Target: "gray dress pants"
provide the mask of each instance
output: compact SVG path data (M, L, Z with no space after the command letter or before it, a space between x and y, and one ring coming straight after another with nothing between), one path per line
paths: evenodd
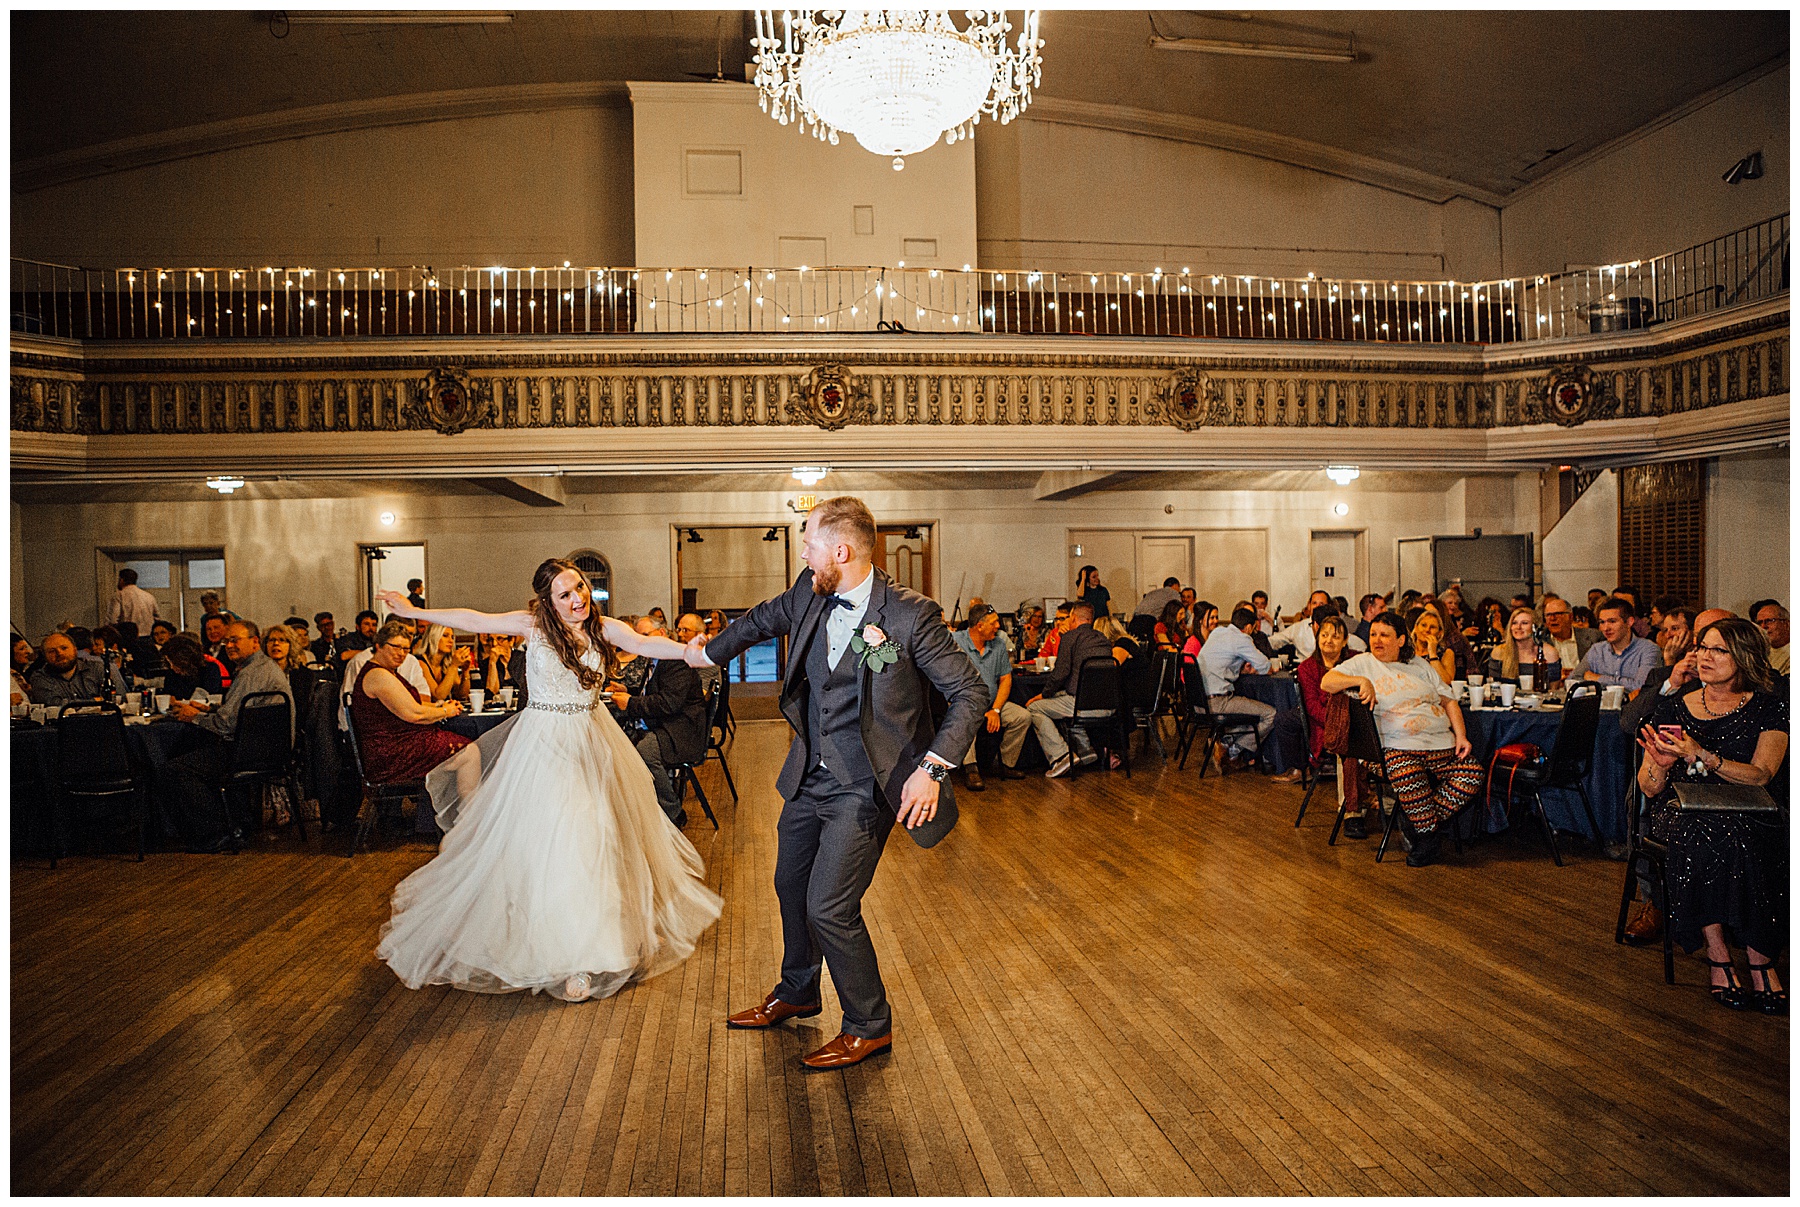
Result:
M830 771L815 765L783 808L778 825L779 846L774 880L781 911L784 947L781 981L774 992L781 1001L802 1006L819 1003L821 963L828 963L843 1011L842 1031L863 1038L878 1038L891 1030L891 1013L861 906L895 817L873 779L846 788Z

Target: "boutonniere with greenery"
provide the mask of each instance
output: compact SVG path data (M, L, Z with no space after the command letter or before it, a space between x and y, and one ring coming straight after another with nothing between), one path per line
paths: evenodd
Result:
M874 624L866 624L849 638L851 649L858 656L859 664L874 673L880 673L899 659L900 644L886 635L884 631Z

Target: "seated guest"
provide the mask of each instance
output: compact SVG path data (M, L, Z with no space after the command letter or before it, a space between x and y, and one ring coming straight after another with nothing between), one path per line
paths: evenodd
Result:
M11 687L11 703L16 705L30 701L29 677L39 664L35 652L27 639L14 632L12 642Z
M615 651L616 671L613 680L608 686L608 690L621 690L634 695L641 690L652 669L651 660L641 658L620 648ZM651 617L627 614L617 617L621 622L636 628L640 621L649 621L653 629L656 624Z
M1315 650L1295 667L1295 678L1300 691L1301 705L1277 715L1271 734L1290 770L1271 778L1276 782L1295 782L1302 778L1304 764L1317 765L1322 751L1327 698L1319 683L1324 673L1349 655L1349 633L1343 617L1333 609L1318 608L1310 618ZM1362 813L1355 814L1354 833L1346 815L1345 834L1353 838L1364 838ZM1307 740L1302 742L1303 729Z
M971 609L969 627L954 635L953 640L971 659L988 690L990 703L984 714L984 730L986 735L998 735L999 759L995 773L1005 779L1023 778L1014 767L1022 750L1032 718L1027 709L1011 699L1013 665L1008 640L1000 631L1000 617L992 607L983 604ZM978 736L962 762L966 784L973 791L983 791L980 748L987 744Z
M43 663L28 679L28 691L31 702L44 705L63 705L102 699L107 687L108 671L98 660L79 658L75 643L67 633L51 632L40 643Z
M1504 611L1500 602L1492 597L1484 597L1479 607L1480 625L1476 635L1470 637L1471 643L1478 647L1493 647L1503 641L1506 635L1506 621Z
M483 634L480 639L481 659L481 685L491 701L498 699L500 691L507 687L521 688L523 679L523 666L521 660L516 673L514 664L515 644L513 636L505 634Z
M1066 625L1055 661L1041 692L1026 703L1043 752L1051 762L1045 778L1056 778L1066 774L1076 759L1055 724L1056 719L1073 718L1082 662L1089 658L1110 656L1110 643L1091 626L1092 612L1087 604L1076 603L1062 620ZM1084 766L1097 760L1083 729L1077 725L1071 728L1071 737L1080 752L1080 760Z
M274 625L262 633L262 650L287 676L297 707L304 711L316 684L325 678L325 671L312 663L310 651L299 635L286 625Z
M1017 654L1021 661L1036 657L1046 636L1046 620L1044 608L1034 605L1027 610L1022 619L1018 640Z
M1591 647L1582 665L1583 679L1605 685L1623 685L1634 692L1642 687L1652 669L1661 663L1661 651L1651 642L1632 633L1633 606L1624 599L1610 597L1601 603L1598 613L1600 633L1603 639Z
M685 762L698 763L705 755L708 740L704 691L697 671L683 660L640 657L637 661L648 666L640 689L633 694L613 686L610 700L620 722L652 774L659 806L675 826L682 827L687 819L681 806L682 786L670 775L670 768ZM642 635L667 636L650 615L639 618L633 628Z
M1418 661L1403 636L1404 621L1398 615L1386 611L1370 624L1370 651L1346 659L1320 677L1323 690L1333 693L1349 691L1371 709L1384 749L1384 771L1395 792L1412 837L1406 863L1414 868L1434 862L1441 852L1442 827L1476 798L1484 775L1465 733L1463 717L1450 686L1433 670Z
M471 648L457 646L454 631L445 625L435 624L426 627L424 633L415 640L413 652L425 674L430 689L427 694L429 699L440 701L453 697L466 703L469 697L473 656Z
M175 627L171 622L164 620L158 620L151 625L149 637L152 647L156 652L160 653L167 641L176 635L177 631Z
M1171 576L1165 579L1161 587L1148 591L1138 602L1132 615L1160 618L1170 602L1181 602L1181 585L1177 577Z
M353 651L349 660L343 664L344 673L339 685L340 698L339 729L348 732L351 722L352 690L363 669L374 656L373 638L369 649ZM409 651L401 660L395 673L416 691L421 699L431 700L431 685L419 660L410 653L413 628L396 617L382 626L392 625L409 637Z
M1215 604L1205 600L1197 600L1190 614L1194 619L1188 639L1184 642L1181 653L1185 656L1197 657L1205 642L1220 625L1219 610Z
M1544 627L1548 629L1557 648L1560 662L1568 674L1574 675L1580 666L1588 650L1599 637L1598 632L1590 628L1576 628L1574 624L1574 610L1568 601L1555 594L1546 594L1543 611Z
M354 630L337 636L333 643L333 658L341 665L347 666L357 654L373 648L381 620L372 610L364 610L356 613ZM410 634L410 626L404 626Z
M208 655L216 657L221 655L227 622L227 618L221 614L204 616L201 621L201 642L203 650Z
M1237 682L1242 673L1268 674L1269 660L1255 645L1251 637L1255 627L1255 612L1246 605L1234 608L1230 624L1217 627L1201 647L1198 661L1211 712L1249 715L1257 718L1254 734L1232 734L1229 743L1231 750L1219 753L1222 761L1228 757L1235 767L1248 767L1273 726L1275 711L1269 704L1234 694Z
M1587 608L1591 615L1597 607L1599 603L1607 597L1607 592L1597 588L1590 588L1587 593Z
M121 621L112 626L118 632L118 646L127 676L144 676L149 675L143 655L146 641L131 621Z
M706 633L709 640L723 632L728 623L728 619L723 611L719 609L712 609L707 613L706 622Z
M1302 618L1285 627L1270 640L1275 648L1289 648L1296 660L1310 657L1316 648L1316 625L1312 622L1320 611L1343 616L1323 591L1314 591L1300 614ZM1352 634L1349 639L1353 651L1360 651L1366 648L1366 643Z
M1635 738L1662 700L1697 689L1699 682L1696 676L1697 657L1694 653L1691 634L1718 620L1735 618L1735 614L1725 609L1710 609L1697 613L1679 608L1676 613L1686 619L1689 636L1685 642L1661 644L1662 662L1651 670L1642 689L1622 706L1619 723L1624 733Z
M254 693L277 692L289 699L290 744L296 716L292 691L285 672L261 650L260 631L252 622L236 620L229 623L223 645L224 654L235 663L232 685L217 709L182 699L171 703L175 718L192 724L156 778L169 815L175 819L192 853L225 852L242 849L241 829L221 802L219 790L229 772L230 755L227 743L234 739L242 703Z
M1056 607L1054 623L1046 634L1036 656L1053 658L1057 655L1062 637L1070 628L1070 614L1072 606L1066 601Z
M313 621L319 632L319 637L310 644L315 662L322 666L341 668L341 663L335 655L336 626L333 614L327 611L322 611L315 614Z
M1749 614L1752 621L1762 628L1770 647L1769 661L1772 669L1778 674L1785 676L1789 674L1789 654L1790 628L1788 611L1773 599L1758 600L1752 605Z
M1266 591L1259 589L1252 593L1249 602L1258 619L1258 631L1272 637L1276 631L1275 621L1268 608L1269 597Z
M1432 667L1447 684L1458 677L1454 650L1450 645L1444 631L1441 614L1432 605L1422 605L1412 610L1405 618L1408 625L1408 638L1415 655L1425 664Z
M1677 605L1663 613L1654 640L1662 652L1662 665L1670 666L1679 661L1692 649L1695 631L1694 622L1697 616L1696 610Z
M1635 636L1648 640L1651 632L1649 622L1640 603L1639 596L1635 588L1621 586L1615 588L1612 598L1620 599L1629 604L1632 610L1632 630ZM1600 609L1596 608L1596 616Z
M309 622L302 616L291 616L282 622L282 626L288 629L294 640L302 649L308 665L317 665L317 660L312 651L309 631Z
M188 634L179 634L166 643L162 652L166 666L163 692L173 699L188 699L198 690L213 694L223 695L226 689L222 664L218 660L204 654L195 638Z
M1673 595L1665 595L1656 598L1651 604L1648 618L1649 630L1647 636L1658 644L1662 644L1660 635L1666 618L1672 612L1683 606L1683 601Z
M1672 938L1690 953L1704 944L1714 1000L1733 1009L1754 1008L1773 1015L1787 1012L1786 993L1772 965L1786 943L1786 827L1784 815L1680 810L1673 787L1677 775L1708 777L1729 784L1775 786L1788 746L1787 703L1767 662L1768 642L1758 627L1738 618L1713 621L1700 630L1694 653L1699 688L1662 701L1638 738L1645 752L1637 782L1650 801L1651 835L1668 843L1666 911ZM1752 980L1747 988L1741 983L1727 942L1733 939L1744 946ZM1785 775L1776 798L1785 805Z
M89 648L90 656L101 663L107 670L117 695L122 698L131 690L131 675L127 668L128 662L121 633L115 626L108 624L93 630Z
M647 615L655 621L658 632L666 635L669 628L665 612L659 605L650 609Z
M427 772L469 744L469 739L441 728L441 722L464 711L458 700L432 701L401 673L401 664L411 657L412 637L409 629L391 621L377 630L373 646L352 677L347 666L349 712L363 756L364 768L371 781L381 783L423 778Z
M1590 607L1578 606L1572 612L1572 627L1579 631L1584 629L1591 631L1595 634L1594 640L1598 640L1598 625L1597 620Z
M1178 598L1166 604L1153 629L1153 638L1157 648L1179 652L1189 635L1185 620L1186 610Z
M1375 615L1379 615L1386 607L1385 597L1373 593L1362 596L1358 602L1360 620L1349 635L1354 636L1366 647L1368 625ZM1460 631L1464 618L1460 592L1447 592L1442 601L1446 614Z
M675 639L685 644L706 632L705 622L698 613L690 612L677 617ZM708 692L720 681L722 674L721 668L714 666L695 668L699 674L703 691Z
M1561 680L1563 673L1559 650L1555 644L1538 640L1538 618L1536 612L1528 607L1514 610L1509 620L1507 637L1488 658L1483 672L1490 682L1518 683L1522 673L1533 675L1533 690L1542 691Z

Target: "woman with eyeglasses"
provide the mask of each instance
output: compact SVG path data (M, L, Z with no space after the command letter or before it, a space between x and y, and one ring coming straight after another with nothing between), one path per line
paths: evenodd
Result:
M1788 705L1768 664L1768 641L1756 625L1735 617L1716 621L1701 629L1692 657L1698 686L1664 698L1637 737L1645 752L1637 782L1650 801L1651 836L1667 843L1668 900L1664 905L1671 937L1689 953L1704 946L1711 971L1711 994L1722 1006L1785 1014L1788 999L1773 962L1787 942L1787 848L1785 755L1788 745ZM1681 810L1674 786L1682 780L1766 786L1782 809L1774 814ZM1745 949L1751 984L1742 984L1730 950L1733 941Z
M548 559L533 576L533 597L522 610L498 614L462 609L419 609L391 591L381 597L396 614L474 632L509 634L524 639L529 705L425 777L433 808L446 831L438 856L400 884L377 953L409 988L440 983L475 992L540 991L569 1002L601 997L681 963L720 913L723 900L705 885L702 860L660 804L653 772L605 707L605 687L617 675L616 649L684 665L685 647L665 637L643 635L599 611L584 573L566 560Z

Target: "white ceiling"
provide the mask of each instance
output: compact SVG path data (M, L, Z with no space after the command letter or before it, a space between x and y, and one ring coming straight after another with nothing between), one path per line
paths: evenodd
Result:
M1482 194L1501 197L1547 171L1786 54L1789 21L1786 11L1304 12L1157 12L1156 24L1164 35L1312 45L1355 45L1359 60L1345 64L1176 53L1152 49L1147 11L1045 12L1042 97L1119 106L1228 124L1322 145L1460 183ZM12 155L15 169L46 156L223 121L322 105L482 87L711 76L722 59L726 76L742 80L748 32L743 11L519 11L502 24L292 24L283 30L267 12L40 11L12 13Z

